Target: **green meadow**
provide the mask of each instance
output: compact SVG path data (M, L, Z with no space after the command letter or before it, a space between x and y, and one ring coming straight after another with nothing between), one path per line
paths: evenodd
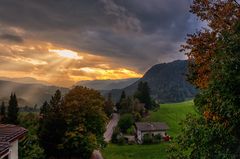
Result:
M112 144L109 144L102 152L104 159L163 159L167 157L167 153L166 150L168 147L170 143L165 143L163 142L159 144L147 145L125 145L121 146ZM147 121L163 122L167 123L170 128L167 132L170 136L174 137L180 132L181 128L179 124L180 121L184 119L188 113L195 113L193 106L193 101L191 100L192 101L180 102L182 103L165 104L161 104L159 109L156 111L151 112L149 116L142 120Z

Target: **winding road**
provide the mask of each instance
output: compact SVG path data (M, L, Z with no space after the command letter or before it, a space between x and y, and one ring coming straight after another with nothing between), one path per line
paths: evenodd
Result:
M106 142L109 142L111 139L113 133L113 129L117 126L119 119L119 114L113 113L112 118L108 124L106 128L106 130L104 134L104 138Z
M118 123L119 119L119 114L115 113L113 113L112 118L108 124L106 128L106 130L104 134L104 140L107 142L109 142L111 139L113 133L114 127L116 127ZM103 159L101 152L98 150L94 150L92 155L91 159Z

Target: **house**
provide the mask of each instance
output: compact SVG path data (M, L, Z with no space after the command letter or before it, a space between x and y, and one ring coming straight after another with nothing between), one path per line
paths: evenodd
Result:
M166 134L166 130L170 129L169 128L166 123L160 122L136 122L135 125L136 132L136 136L138 143L142 143L143 141L143 136L146 134L151 134L153 136L158 135L162 135L160 136L165 137Z
M135 144L136 143L135 136L133 135L125 135L123 136L126 142L126 143L131 144Z
M0 124L0 159L18 159L18 141L23 138L26 133L27 133L27 130L21 127L14 125L4 124Z

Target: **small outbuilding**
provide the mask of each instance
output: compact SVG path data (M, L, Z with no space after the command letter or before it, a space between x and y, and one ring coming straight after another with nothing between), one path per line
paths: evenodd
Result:
M151 134L153 136L158 135L162 135L160 136L165 137L166 133L166 132L169 128L167 124L162 122L136 122L135 125L136 132L136 136L138 143L142 143L143 141L143 136L146 134Z
M15 125L4 124L0 124L0 159L18 159L18 141L23 138L27 131L26 129Z

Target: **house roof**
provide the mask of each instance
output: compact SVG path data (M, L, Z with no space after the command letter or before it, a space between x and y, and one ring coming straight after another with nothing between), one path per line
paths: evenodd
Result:
M27 130L21 127L15 125L5 124L0 124L0 157L2 157L6 155L9 151L10 145L10 143L15 141L23 137L23 135L27 133Z
M8 142L10 143L22 137L23 137L23 135L27 133L27 130L26 129L15 125L5 124L0 124L0 142Z
M9 151L10 144L6 142L0 142L0 157L1 157L7 154Z
M168 125L166 123L160 122L136 122L135 124L137 129L140 131L161 131L169 129Z

